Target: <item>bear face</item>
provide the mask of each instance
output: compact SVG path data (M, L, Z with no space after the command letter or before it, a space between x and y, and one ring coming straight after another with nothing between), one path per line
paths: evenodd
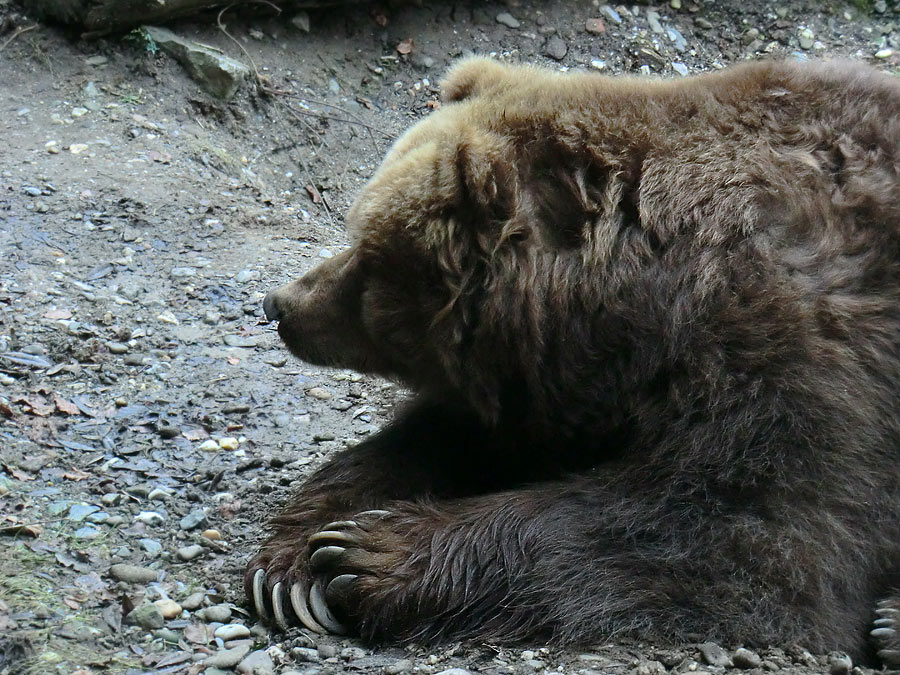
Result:
M474 59L455 66L444 85L447 104L400 138L346 217L353 245L300 279L270 293L263 304L287 345L300 359L399 378L416 392L410 408L385 430L328 460L273 522L274 532L248 566L244 583L258 613L286 626L293 616L309 628L388 640L513 639L536 635L585 644L620 635L681 641L703 638L755 645L791 643L862 656L873 607L900 572L900 498L896 489L900 427L900 83L856 64L755 63L675 82L562 74ZM882 657L899 660L894 632L881 631Z

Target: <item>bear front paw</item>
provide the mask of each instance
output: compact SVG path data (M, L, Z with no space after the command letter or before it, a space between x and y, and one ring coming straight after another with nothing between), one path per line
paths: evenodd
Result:
M260 620L266 623L273 623L282 630L287 630L295 619L307 628L321 634L329 633L344 634L344 627L330 616L324 601L318 599L321 593L310 580L306 564L306 541L288 540L270 540L266 547L250 561L245 572L245 592Z

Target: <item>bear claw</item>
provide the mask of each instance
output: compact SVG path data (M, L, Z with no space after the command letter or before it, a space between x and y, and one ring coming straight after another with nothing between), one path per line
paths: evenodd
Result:
M328 607L323 589L321 580L315 580L309 594L309 604L311 612L319 623L330 633L338 635L344 635L347 631L346 627L335 618Z
M337 561L344 553L346 549L340 546L328 545L315 550L310 557L310 569L315 572L322 571Z
M282 582L278 581L272 588L271 597L272 610L274 617L274 622L281 630L286 631L289 627L289 623L284 612L283 604L284 598Z
M258 617L264 621L268 620L269 616L265 606L264 597L264 588L266 575L264 569L257 569L254 575L252 585L252 592L254 608Z
M305 583L301 581L297 581L292 586L290 592L290 601L295 614L301 623L307 628L317 633L324 634L329 632L319 622L315 620L309 608L307 598L307 588Z
M342 574L337 576L329 582L325 589L325 600L333 604L346 602L352 590L355 581L359 576L355 574Z

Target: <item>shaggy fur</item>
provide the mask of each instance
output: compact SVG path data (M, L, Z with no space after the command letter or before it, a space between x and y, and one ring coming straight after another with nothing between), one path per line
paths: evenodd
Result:
M668 641L707 639L758 646L799 641L813 649L863 655L876 601L894 587L900 562L900 82L861 65L761 62L674 82L569 75L475 59L456 65L443 86L448 104L402 136L348 215L354 246L266 298L286 345L301 359L399 378L418 393L409 410L373 438L328 460L274 521L274 532L247 568L248 591L257 569L266 571L266 588L353 573L327 594L333 611L367 638L394 640L480 638L500 641L535 635L581 643L628 635ZM330 525L310 546L308 537L329 523L374 507L390 511ZM310 569L310 553L324 543L338 548Z

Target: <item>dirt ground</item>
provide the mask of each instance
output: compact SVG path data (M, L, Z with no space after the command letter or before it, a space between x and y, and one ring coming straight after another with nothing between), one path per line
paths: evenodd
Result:
M290 359L260 310L263 293L339 251L345 240L341 216L396 136L437 106L440 74L454 58L474 52L571 69L677 77L764 55L800 58L850 56L900 73L900 10L893 0L851 2L712 0L612 6L580 1L438 2L392 9L364 4L326 11L277 15L265 2L252 14L225 12L218 27L215 13L169 27L182 36L216 47L258 71L230 103L212 99L143 33L86 41L63 29L39 25L10 0L0 0L0 673L223 673L424 673L608 673L721 672L734 667L762 673L870 672L838 654L814 655L802 648L738 650L741 645L604 644L566 650L540 644L379 647L297 630L274 634L255 624L242 599L241 570L260 539L265 516L287 498L291 487L329 454L361 440L385 423L405 394L395 385L355 374L314 368Z

